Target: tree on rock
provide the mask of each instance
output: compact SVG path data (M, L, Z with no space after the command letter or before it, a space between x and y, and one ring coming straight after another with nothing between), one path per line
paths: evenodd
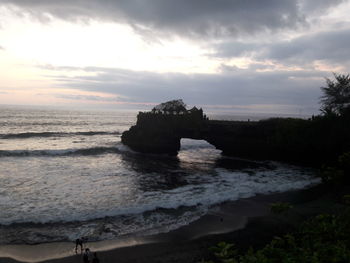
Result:
M173 113L177 113L177 114L182 112L183 113L187 111L186 109L186 105L181 99L177 100L173 100L166 102L160 104L156 106L151 110L154 112L160 112L167 113L165 112Z
M321 110L323 113L329 115L329 114L342 115L346 112L350 110L350 75L338 74L334 73L335 80L333 80L326 78L327 87L320 87L324 94L321 97L321 104L322 102Z

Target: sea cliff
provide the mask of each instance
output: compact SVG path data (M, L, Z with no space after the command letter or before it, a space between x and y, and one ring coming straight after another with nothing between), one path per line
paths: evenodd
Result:
M212 144L225 155L243 158L284 161L299 164L316 166L333 161L334 157L349 149L350 139L350 126L345 124L346 120L335 118L316 117L311 119L275 118L253 122L209 120L202 111L195 108L189 111L180 113L160 112L139 112L136 124L122 134L122 142L137 152L176 155L180 149L180 138L202 139Z

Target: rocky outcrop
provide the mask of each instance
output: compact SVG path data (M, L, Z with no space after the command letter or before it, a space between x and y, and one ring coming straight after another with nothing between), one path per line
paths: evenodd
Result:
M200 139L202 131L206 125L206 121L201 110L180 114L169 114L149 112L140 112L137 117L137 122L135 126L133 126L122 134L122 142L134 150L139 152L176 155L180 148L180 142L181 138L187 138Z
M319 165L333 160L342 153L350 148L350 125L344 125L344 120L321 118L316 118L309 120L285 118L277 118L254 122L222 121L208 120L201 109L194 108L189 111L174 113L164 111L140 112L137 117L137 124L122 134L122 142L134 150L139 152L176 155L180 149L180 142L181 138L203 139L221 150L223 154L242 158L285 161L299 164L312 165Z
M272 132L265 129L265 133L259 129L262 123L256 122L220 121L208 120L201 109L194 108L185 113L179 114L148 112L139 112L136 124L122 134L122 142L137 152L176 155L180 149L180 138L202 139L207 141L227 155L231 155L243 157L258 158L264 155L267 158L271 157L270 150L272 149L267 140L268 135L267 132Z

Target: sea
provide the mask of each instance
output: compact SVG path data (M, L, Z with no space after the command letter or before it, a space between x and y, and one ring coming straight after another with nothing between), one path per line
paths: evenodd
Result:
M73 241L79 237L86 237L89 241L110 240L133 236L144 236L167 232L188 224L206 215L211 208L225 202L248 198L260 194L268 194L306 188L319 183L313 169L271 161L255 161L223 156L220 151L205 141L201 140L181 139L181 152L176 156L142 154L133 151L121 143L121 133L135 124L137 112L113 111L97 111L1 106L0 111L0 244L33 244L64 241ZM230 116L230 119L254 119L254 116L249 117ZM208 115L212 119L226 118L218 115Z

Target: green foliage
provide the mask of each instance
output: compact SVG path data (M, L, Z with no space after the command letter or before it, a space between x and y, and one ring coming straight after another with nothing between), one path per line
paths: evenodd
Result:
M254 251L251 247L246 253L239 255L232 244L220 243L215 249L216 262L245 263L297 263L301 262L310 263L327 263L331 262L336 263L350 262L350 214L348 210L346 213L338 216L326 214L319 215L312 219L307 221L301 226L299 230L292 234L288 234L282 237L275 237L270 243L260 250Z
M223 263L236 263L235 257L237 256L237 252L238 252L234 247L234 245L229 243L223 242L221 242L217 244L218 245L210 248L210 249L218 260Z
M235 135L237 138L237 144L244 141L244 149L249 149L249 154L258 153L267 159L283 160L288 162L303 163L307 165L312 165L316 164L319 167L325 163L329 164L335 161L338 156L344 152L350 151L350 114L341 116L318 116L308 120L288 118L274 118L258 122L257 124L242 130L241 134ZM247 146L252 142L252 147Z
M186 112L186 105L181 98L177 100L173 100L162 103L156 106L152 109L153 112L157 111L164 112L178 112L176 113L182 112Z
M270 204L270 211L275 214L284 214L288 212L293 206L291 204L283 202L278 202Z
M339 156L338 160L337 161L334 166L323 166L321 170L320 175L322 182L327 183L331 183L337 185L349 182L350 178L349 171L350 173L350 152L346 152Z
M350 169L350 152L345 152L347 153L343 153L338 159L338 163L340 168L344 170L344 172L348 172Z
M344 204L349 205L350 205L350 194L345 195L343 196L343 200Z
M197 263L214 263L214 262L210 260L208 261L207 261L203 259Z
M324 94L321 98L322 105L321 110L325 115L330 115L334 114L337 115L341 115L345 113L350 107L350 74L346 75L338 74L334 73L335 80L333 80L326 78L327 87L320 87Z
M342 183L344 176L344 172L338 168L332 167L323 166L321 169L320 178L321 176L322 182L327 183L333 183L338 184Z

